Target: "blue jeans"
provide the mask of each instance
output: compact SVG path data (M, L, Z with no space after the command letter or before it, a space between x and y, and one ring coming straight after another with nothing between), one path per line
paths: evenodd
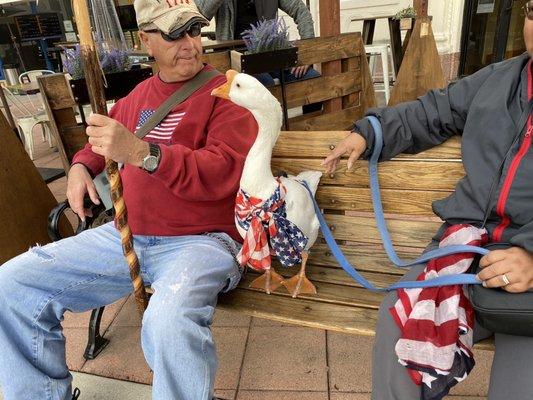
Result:
M0 383L6 400L70 400L72 378L66 365L65 344L61 323L65 311L82 312L112 303L132 292L129 270L122 253L119 234L111 223L42 247L38 246L0 266ZM135 236L134 243L141 266L142 276L146 284L151 284L154 291L142 322L142 348L148 364L154 372L153 385L153 400L207 400L212 398L217 362L215 349L210 328L218 293L233 289L240 280L241 272L234 258L238 246L227 234L217 234L171 237Z

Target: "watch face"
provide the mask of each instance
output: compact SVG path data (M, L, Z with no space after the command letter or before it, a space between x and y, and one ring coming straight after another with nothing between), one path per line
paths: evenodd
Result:
M158 164L158 160L157 157L153 156L150 156L146 157L143 163L143 168L147 170L148 171L153 171L157 168Z

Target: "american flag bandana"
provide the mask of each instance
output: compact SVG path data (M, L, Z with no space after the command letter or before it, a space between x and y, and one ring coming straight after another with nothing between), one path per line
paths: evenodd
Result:
M286 218L285 200L286 190L278 179L278 186L272 196L265 200L252 197L241 189L237 194L235 210L235 221L246 232L243 245L237 257L241 265L250 265L253 269L263 271L271 268L271 254L276 255L283 266L288 267L301 263L301 252L306 247L308 239L297 226Z
M185 116L185 112L180 112L172 111L157 125L144 137L159 140L170 140L173 133L175 129L179 123L183 118ZM136 126L136 130L140 128L150 117L155 111L150 109L145 109L140 112L138 121Z
M474 311L461 285L451 285L433 288L401 289L397 291L399 300L389 309L401 332L401 336L395 348L400 363L405 366L412 380L418 385L422 385L421 400L438 400L443 398L455 384L465 379L475 364L472 351L473 341ZM431 260L416 280L426 280L445 275L464 273L469 269L476 256L471 253L459 253ZM488 241L487 231L467 224L451 225L445 232L438 247L453 245L484 246Z

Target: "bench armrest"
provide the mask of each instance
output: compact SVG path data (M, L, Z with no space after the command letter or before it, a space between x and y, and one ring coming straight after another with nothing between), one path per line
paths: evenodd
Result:
M48 224L47 228L48 234L52 241L57 241L63 239L59 230L59 222L60 218L70 206L67 200L65 200L52 209L48 217ZM75 233L75 235L93 226L93 223L97 220L104 220L101 214L106 212L102 205L94 205L89 198L84 198L85 208L90 208L94 216L90 217L87 216L85 221L82 221L77 215L78 223Z

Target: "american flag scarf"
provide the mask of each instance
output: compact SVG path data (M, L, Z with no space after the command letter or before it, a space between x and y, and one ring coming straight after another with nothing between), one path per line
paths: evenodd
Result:
M401 331L401 336L395 348L400 363L405 366L412 380L418 385L422 385L421 400L435 400L442 399L454 385L466 378L474 365L472 349L473 341L474 312L461 284L441 287L417 289L401 289L397 291L399 299L390 311ZM459 253L430 261L416 280L426 280L445 275L464 273L469 269L475 257L473 253ZM488 242L488 231L466 224L451 225L443 235L438 247L445 247L451 245L463 245L482 246Z
M264 200L252 197L241 189L237 194L235 210L235 221L246 232L243 245L237 257L241 265L250 265L253 269L262 271L271 268L271 254L275 254L282 265L287 267L301 263L301 252L307 244L308 239L297 226L286 218L285 200L286 190L278 179L278 186L270 198Z

